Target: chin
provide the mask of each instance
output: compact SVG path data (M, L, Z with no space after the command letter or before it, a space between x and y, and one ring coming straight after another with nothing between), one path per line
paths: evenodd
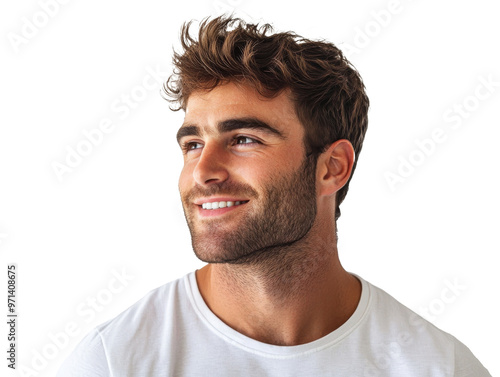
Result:
M239 247L228 249L214 243L207 244L205 243L199 243L193 242L193 249L197 258L204 262L209 263L221 263L238 264L242 262L248 254L252 254L252 250L247 254L241 252L244 251Z

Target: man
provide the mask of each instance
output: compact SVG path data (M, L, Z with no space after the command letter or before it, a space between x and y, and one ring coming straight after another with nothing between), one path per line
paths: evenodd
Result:
M238 19L221 17L201 23L198 38L191 38L189 23L182 30L183 52L174 54L175 73L164 87L172 102L185 111L185 121L176 134L184 157L184 166L178 183L195 254L208 264L199 270L157 289L114 319L103 324L86 337L62 367L59 376L448 376L490 376L465 345L415 314L381 290L359 277L345 271L338 259L336 221L361 149L367 126L368 101L361 78L337 48L329 43L305 40L292 33L270 34L269 26L249 25Z

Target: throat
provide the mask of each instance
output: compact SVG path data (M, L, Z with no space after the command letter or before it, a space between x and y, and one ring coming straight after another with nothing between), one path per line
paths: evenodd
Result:
M310 251L299 250L295 247L275 247L252 254L251 259L245 263L231 264L226 264L219 266L224 280L223 285L232 287L233 295L239 291L241 296L247 297L255 297L259 301L266 297L274 303L281 305L287 300L297 299L307 293L315 284L319 277L328 274L334 262L323 253L314 253Z
M291 271L277 273L270 270L248 271L248 266L220 265L209 265L200 270L199 288L205 301L212 312L231 328L251 338L265 343L284 346L304 344L318 339L330 333L345 323L354 312L359 301L361 291L359 280L345 272L335 274L334 268L327 268L324 262L320 268L314 268L317 262L309 261L300 265L295 264ZM229 272L220 269L229 267ZM216 267L216 271L209 270ZM211 287L206 290L207 284Z

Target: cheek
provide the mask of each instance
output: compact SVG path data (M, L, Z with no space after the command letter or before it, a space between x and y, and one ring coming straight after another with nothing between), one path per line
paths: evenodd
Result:
M290 174L297 171L302 165L303 161L301 151L294 151L291 153L283 153L275 156L267 161L266 166L266 171L269 178Z
M251 186L254 188L258 189L266 185L265 183L272 179L273 175L272 171L269 167L269 163L265 164L254 163L249 164L241 165L234 169L233 170L233 179L236 181L242 182Z
M187 165L184 165L179 176L178 184L179 190L182 194L183 190L184 192L192 185L193 177L192 169Z

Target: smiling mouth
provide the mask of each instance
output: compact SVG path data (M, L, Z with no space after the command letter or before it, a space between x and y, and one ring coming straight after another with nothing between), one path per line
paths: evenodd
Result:
M201 207L206 210L210 210L223 208L237 206L244 204L248 202L248 200L244 201L225 201L211 202L203 203L202 202Z

